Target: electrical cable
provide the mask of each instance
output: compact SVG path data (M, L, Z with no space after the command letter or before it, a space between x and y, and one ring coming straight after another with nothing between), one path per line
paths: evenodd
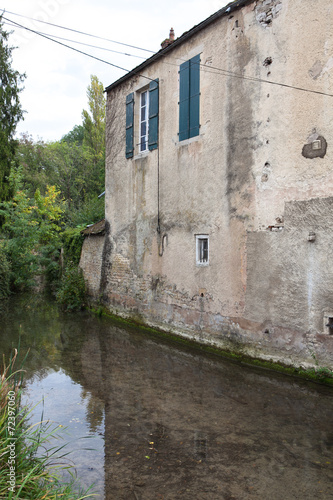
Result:
M127 69L115 64L92 55L75 48L61 42L53 39L48 36L40 34L39 32L23 26L16 22L8 19L6 17L2 16L2 20L3 19L12 23L17 26L25 29L31 32L60 45L77 52L103 63L107 64L118 69L120 69L126 72L127 72L131 71ZM155 81L154 80L144 75L137 75L143 77L151 81Z
M48 37L54 39L52 38L59 39L65 41L82 45L92 48L103 50L122 55L143 59L147 59L143 56L136 55L118 51L111 49L109 49L105 47L97 46L78 41L65 38L58 36L36 31L35 33L39 35ZM2 24L8 25L12 27L18 27L14 25L12 21L8 22L8 21ZM26 27L22 26L22 29L27 29Z
M308 89L287 84L268 80L260 78L253 77L241 75L221 68L217 68L209 65L209 68L216 71L205 71L210 72L214 74L217 72L226 76L230 76L234 78L237 78L255 82L265 83L278 86L292 89L309 93L317 94L329 97L333 97L333 94L325 93L325 92ZM207 66L200 64L200 67L204 67L207 68Z
M260 83L265 83L295 90L329 97L333 97L333 95L325 92L313 90L287 84L254 77L246 76L221 68L205 65L200 63L201 70L209 73L218 74ZM52 35L48 36L19 24L14 21L12 21L7 18L2 16L7 22L10 22L17 26L32 32L49 40L94 59L122 70L129 73L133 72L151 81L154 80L146 76L136 73L135 70L129 70L84 52L53 39ZM113 42L139 49L154 53L153 51L149 51L146 49L142 49L138 47L113 41ZM83 34L85 33L73 29L62 27L71 31ZM180 66L175 63L165 61L166 64L177 66ZM43 23L48 24L61 28L61 26L45 22ZM167 53L160 56L166 57ZM93 35L86 34L89 36L95 36ZM96 36L96 38L104 38Z
M155 52L151 50L139 47L121 42L94 35L74 29L59 25L44 21L36 19L26 16L8 11L4 9L0 9L4 12L21 17L38 22L45 24L62 29L70 31L87 36L99 39L113 43L126 46L132 48L154 54Z

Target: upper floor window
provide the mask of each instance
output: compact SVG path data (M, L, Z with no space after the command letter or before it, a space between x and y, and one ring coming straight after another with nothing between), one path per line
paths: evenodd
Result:
M149 95L148 91L145 91L140 94L140 151L146 151L148 146L148 135L149 123L148 119L149 113L148 115L149 105Z
M180 84L179 107L179 141L181 141L199 135L200 121L200 55L198 55L180 65Z
M149 88L143 92L137 93L133 92L126 97L126 158L132 158L135 153L136 145L139 145L138 151L143 152L147 150L155 150L158 146L158 132L159 124L158 120L159 108L159 86L158 79L149 82ZM139 126L138 130L134 131L134 106L139 106Z

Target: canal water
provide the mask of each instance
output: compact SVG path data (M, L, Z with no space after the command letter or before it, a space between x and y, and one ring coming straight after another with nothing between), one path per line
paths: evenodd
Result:
M244 500L333 499L333 389L282 375L241 365L113 323L110 319L94 317L85 312L70 314L61 313L55 304L37 296L13 298L2 311L0 319L0 352L7 354L21 342L21 353L30 348L26 366L25 400L33 404L44 401L34 409L32 419L38 421L44 410L44 418L64 427L63 437L72 453L68 456L75 464L78 477L83 487L95 482L96 500Z

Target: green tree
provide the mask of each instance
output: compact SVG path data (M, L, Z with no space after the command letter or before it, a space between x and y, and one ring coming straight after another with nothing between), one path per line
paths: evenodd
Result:
M53 186L48 186L44 197L37 190L33 199L30 199L22 189L22 167L17 169L12 168L9 178L10 187L15 193L12 199L0 204L0 215L4 220L2 228L2 248L5 252L10 265L11 277L11 286L17 290L22 290L31 286L35 283L35 277L40 274L45 273L53 278L58 271L58 266L57 262L60 254L61 242L60 234L64 209L63 203L59 198L60 192Z
M20 104L19 93L23 90L20 86L24 80L25 76L12 68L12 55L13 47L8 46L8 39L10 34L3 29L2 16L0 16L0 200L9 200L12 194L8 180L10 173L11 167L15 158L15 151L17 147L17 142L14 137L17 124L23 116L23 112Z
M26 133L23 133L20 137L16 153L17 162L22 168L22 187L26 192L29 197L33 197L38 188L43 194L45 193L47 184L50 184L50 176L46 169L45 162L46 151L48 146L49 145L41 140L34 142L33 138Z
M97 76L91 75L91 83L87 89L87 94L90 113L84 109L82 113L84 133L84 144L92 150L94 156L95 162L103 158L105 147L105 111L106 103L103 84L98 80Z
M77 143L80 146L82 146L84 138L84 129L83 125L75 125L71 131L66 134L61 138L61 142L73 143Z
M62 195L65 199L69 209L78 208L85 199L88 193L94 191L98 182L93 166L93 161L91 153L89 149L78 145L76 142L55 142L48 145L45 151L44 160L44 166L47 173L50 184L55 185L60 189Z

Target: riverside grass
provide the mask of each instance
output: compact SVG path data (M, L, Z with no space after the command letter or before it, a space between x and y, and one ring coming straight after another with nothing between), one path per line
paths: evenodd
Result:
M60 428L42 420L38 425L29 425L29 416L32 410L27 407L20 408L20 403L24 373L22 369L15 370L15 364L18 354L16 349L7 366L4 358L1 369L0 392L0 500L81 500L96 496L91 492L91 487L85 492L79 489L76 483L74 471L74 466L69 463L65 449L66 445L49 448L45 447L50 439L59 437ZM67 469L71 478L67 483L61 482L58 473ZM11 435L12 429L9 418L15 411L15 421L14 440ZM10 477L10 460L15 469ZM13 448L15 442L15 453L11 452ZM12 406L7 403L13 401ZM9 483L11 478L14 483ZM11 484L16 484L12 488Z

